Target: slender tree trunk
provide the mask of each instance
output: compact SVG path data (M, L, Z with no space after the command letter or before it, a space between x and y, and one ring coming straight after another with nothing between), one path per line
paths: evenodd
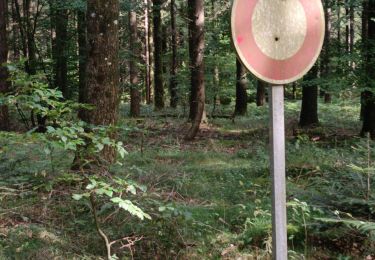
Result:
M88 51L86 78L87 85L86 90L86 103L93 105L94 109L85 112L82 119L91 124L96 125L113 126L117 123L119 100L118 95L119 91L118 87L119 83L119 61L118 57L119 47L118 29L119 17L119 0L88 0L87 5L87 29ZM115 150L106 147L103 153L103 158L110 162L114 161L115 157Z
M219 68L215 63L213 74L213 104L212 115L214 115L215 114L217 105L220 101L219 97L220 83L220 72Z
M349 34L350 46L349 44L350 53L352 54L354 53L354 49L355 31L355 13L353 1L352 0L350 5L349 12L349 23L350 27Z
M136 59L138 58L138 49L137 44L138 46L137 23L137 13L133 10L129 12L129 18L130 40L130 48L133 57L130 60L130 77L131 89L130 91L131 97L130 116L135 117L140 117L140 105L141 97L139 89L138 91L139 75Z
M353 1L350 2L349 13L349 52L352 56L354 54L354 50L355 32L355 13ZM349 62L349 66L351 70L353 70L355 66L355 64L352 57L352 59Z
M154 82L155 108L160 109L164 108L164 87L163 66L162 47L163 43L162 34L162 24L161 11L163 0L153 0L153 24L154 46Z
M18 43L19 38L19 34L17 26L17 17L15 7L13 3L14 2L11 2L12 18L12 39L13 55L13 59L14 61L19 60L20 54L20 47Z
M171 43L172 51L172 62L170 76L170 88L171 100L170 105L173 109L177 107L178 100L177 83L177 69L178 65L177 56L177 49L178 45L177 40L176 17L176 15L175 0L171 0L170 6L171 24L171 31L172 39Z
M83 10L78 10L77 13L77 29L78 37L79 59L79 65L78 69L79 79L79 103L86 103L86 73L87 51L87 31L86 16L86 12ZM80 111L81 114L84 111Z
M367 65L368 67L368 53L367 55L368 49L368 15L369 1L367 0L363 0L362 5L362 30L361 34L362 40L361 53L362 51L362 57L364 65L366 71L368 70ZM365 105L365 101L366 93L363 91L361 94L361 101L360 120L363 121L364 119ZM362 81L367 82L367 78Z
M257 82L257 90L256 99L256 103L258 107L263 106L265 103L266 87L266 83L263 82L259 80Z
M346 35L345 33L345 38L346 46L345 44L346 49L346 53L350 53L350 23L348 19L349 19L349 14L350 12L348 4L348 1L346 1L345 13L347 22L345 28Z
M153 4L152 0L147 0L148 2L148 11L150 19L149 20L148 29L149 35L148 39L149 51L149 55L150 69L149 67L150 75L150 83L149 100L148 104L152 104L154 100L154 96L155 82L154 80L155 76L154 72L155 70L155 64L154 55L155 49L154 40L153 19Z
M327 0L325 0L325 32L326 30L324 41L324 47L322 67L322 76L327 79L330 75L330 58L331 52L330 54L331 34L331 27L332 29L331 20L331 9L330 5L331 3ZM324 102L326 103L330 103L332 101L331 94L325 90L321 90L321 94L324 98Z
M31 19L32 15L32 10L34 14L35 12L35 3L30 0L26 0L25 8L26 18L25 16L26 22L26 35L27 39L28 59L28 71L30 75L35 75L37 72L37 67L38 61L37 63L36 49L35 36L36 30L35 29L36 24L31 22L33 21Z
M144 14L145 18L144 19L144 27L145 35L144 39L145 45L145 51L144 49L145 55L145 64L146 68L145 81L146 99L146 103L149 104L151 103L151 71L150 54L149 29L149 7L148 0L144 0L144 9L145 7Z
M27 44L26 34L25 30L26 30L23 19L21 15L20 7L18 1L19 0L13 0L13 4L15 12L14 16L15 20L14 19L15 24L17 22L19 30L21 43L22 47L23 56L26 57L28 57ZM26 69L27 71L28 63L28 62L26 62Z
M341 23L342 25L341 20L341 3L340 5L341 0L337 0L336 2L337 14L337 35L338 47L340 48L339 51L340 53L341 51Z
M361 133L363 137L366 133L370 133L372 139L375 139L375 96L373 91L366 90L362 93L363 119L363 125ZM368 29L368 39L370 42L375 41L375 0L369 0L368 3L367 23ZM369 49L367 51L366 69L369 77L373 80L375 79L375 73L373 68L375 64L375 50L374 46L368 45Z
M5 94L8 90L9 85L8 78L8 73L7 69L4 65L8 60L8 48L7 37L6 24L7 0L0 0L0 94ZM0 106L0 131L5 131L9 129L9 119L8 110L7 106Z
M300 117L300 121L299 123L301 127L308 127L316 125L319 123L318 116L318 87L315 85L311 86L304 86L303 88L302 99L302 105ZM312 70L310 71L306 77L306 80L312 80L316 78L318 70L317 66L314 66Z
M162 63L163 79L165 79L167 76L168 68L167 70L168 64L171 61L167 58L168 54L168 35L167 26L166 24L162 24ZM163 89L166 89L167 85L166 84L168 83L164 80L164 84Z
M237 78L236 85L236 100L235 111L235 115L245 115L247 112L247 83L247 70L237 58L236 63L237 70L236 74L236 80Z
M190 118L193 118L192 126L185 138L188 140L194 139L199 130L205 109L205 95L204 72L204 49L205 45L204 36L204 22L205 18L204 11L204 0L188 0L189 33L189 54L190 58L191 80Z
M69 98L68 79L68 56L67 52L68 34L68 11L65 6L64 7L61 3L57 3L57 9L55 15L56 37L56 47L55 52L56 50L55 71L55 87L59 88L65 98Z

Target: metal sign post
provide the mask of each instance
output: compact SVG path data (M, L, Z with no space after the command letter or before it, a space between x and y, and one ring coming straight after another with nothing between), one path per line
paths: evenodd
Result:
M287 226L286 203L286 191L285 168L285 140L284 105L284 88L281 84L277 86L272 86L269 88L270 120L270 149L272 185L272 215L273 237L272 241L273 243L273 257L277 260L286 260L288 255L287 244Z
M233 45L239 58L247 69L259 79L273 85L269 89L270 119L270 156L272 180L273 255L275 260L287 260L288 255L287 240L286 188L285 168L285 137L284 114L284 89L282 85L290 83L302 78L312 67L318 58L322 48L325 32L325 23L324 12L321 0L233 0L231 23Z

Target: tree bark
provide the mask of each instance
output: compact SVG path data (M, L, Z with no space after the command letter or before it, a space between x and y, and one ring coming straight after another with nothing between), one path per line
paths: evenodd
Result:
M372 139L375 139L375 97L373 91L367 90L362 93L362 101L363 125L361 133L363 137L366 133L370 133ZM369 0L368 3L367 21L368 31L368 39L370 42L375 41L375 0ZM370 77L373 81L375 78L375 73L373 69L375 62L375 48L369 44L368 46L366 64L365 64L368 77Z
M257 90L256 99L256 103L258 107L263 106L265 103L266 87L266 83L263 82L259 80L257 82Z
M13 60L15 61L19 60L20 54L20 47L18 43L19 39L19 35L17 23L17 17L15 7L13 3L14 2L11 2L12 18L12 38L13 56Z
M350 53L353 54L354 52L354 48L355 30L355 13L353 1L352 0L350 5L349 12L349 23L350 27L349 34L350 46L349 44Z
M78 37L79 59L79 65L78 69L79 79L79 103L86 103L86 73L87 51L87 31L86 16L86 12L83 10L78 10L77 13L77 29ZM78 112L82 114L82 111Z
M25 7L24 11L26 14L25 21L26 19L26 35L27 39L28 59L28 71L30 75L35 75L37 72L37 65L38 65L36 53L36 44L35 40L36 26L35 19L37 18L37 14L35 14L33 18L34 22L32 22L31 17L32 17L32 13L35 13L39 10L35 10L35 3L30 0L26 0L25 2L26 9Z
M8 78L8 70L4 65L8 59L8 46L7 39L6 22L6 18L7 4L6 0L0 0L0 94L4 94L7 93L9 85ZM8 108L4 105L0 105L0 131L5 131L9 130L9 121Z
M198 133L205 109L205 95L204 72L204 49L205 45L204 36L204 22L205 18L204 13L204 0L188 0L189 33L189 54L190 58L191 80L190 114L190 118L193 120L191 128L185 137L188 140L192 140Z
M155 68L154 53L155 52L153 26L153 4L152 0L147 0L148 2L148 11L149 15L148 32L149 37L148 38L149 52L149 56L150 68L149 66L150 80L149 99L147 103L152 104L154 100L154 95L155 83L154 79L155 77L154 72ZM152 21L149 20L152 19Z
M113 126L117 123L119 100L118 94L119 76L119 61L118 57L119 47L118 29L119 17L119 0L88 0L87 5L87 28L88 54L86 70L86 80L87 84L85 101L95 108L87 111L81 115L83 120L90 124L106 126ZM109 162L113 162L115 158L115 153L114 149L106 148L103 153L103 158Z
M150 41L149 36L150 32L149 27L149 2L148 0L144 0L144 9L145 7L144 14L145 18L144 19L144 27L145 35L144 40L145 50L144 48L145 55L145 62L146 70L145 77L146 103L149 104L151 103L151 72L150 51Z
M350 11L349 4L349 0L347 0L345 4L345 14L347 22L345 26L345 45L346 53L349 54L350 52L350 19L349 15Z
M170 105L173 109L177 107L178 100L177 83L177 71L178 67L177 54L177 49L178 45L177 40L176 17L176 15L175 0L171 0L170 6L171 24L171 33L172 37L171 41L172 53L172 62L170 74L170 90L171 98Z
M68 82L68 55L67 51L68 35L68 11L64 5L60 3L56 3L55 18L55 28L56 32L55 51L56 56L55 57L55 86L62 92L64 97L67 98L69 97Z
M302 104L300 117L300 121L299 123L301 127L310 127L319 124L318 115L318 87L315 85L311 86L305 86L303 87L302 98ZM316 78L317 77L317 73L318 71L317 66L314 66L312 70L307 74L306 79L307 80L312 80Z
M247 93L247 71L246 69L241 62L240 62L237 57L236 64L237 71L236 74L236 80L237 78L236 85L236 100L235 111L235 115L246 115L247 111L247 98L248 100Z
M341 23L342 25L341 20L341 3L340 5L341 0L337 0L336 2L337 14L337 35L338 47L340 48L339 51L340 53L341 51L341 45L342 47L341 40Z
M331 14L332 16L330 2L329 0L325 0L324 4L325 10L325 32L326 30L324 41L324 48L322 64L321 63L322 71L322 76L326 78L328 78L330 74L330 57L331 53L330 51L331 45L330 47L331 41L331 30L332 26L331 21ZM321 96L324 97L324 102L329 104L332 100L331 94L325 89L321 91Z
M130 81L131 87L130 92L131 96L130 115L132 117L140 117L140 105L141 97L139 89L138 91L139 75L136 59L138 58L138 49L137 20L137 13L133 10L129 12L129 18L130 40L130 49L132 53L132 57L129 62L130 72Z
M162 38L162 26L161 11L163 0L153 0L153 18L154 52L154 82L155 108L158 110L164 108L165 104L164 103L164 83L163 70L162 43L163 45Z

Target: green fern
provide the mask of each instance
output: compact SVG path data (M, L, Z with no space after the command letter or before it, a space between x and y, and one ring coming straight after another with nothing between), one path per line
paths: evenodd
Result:
M357 230L361 233L364 234L368 234L375 233L375 222L371 222L358 220L343 219L323 218L317 218L315 219L324 223L337 224L342 224L350 228L353 228Z

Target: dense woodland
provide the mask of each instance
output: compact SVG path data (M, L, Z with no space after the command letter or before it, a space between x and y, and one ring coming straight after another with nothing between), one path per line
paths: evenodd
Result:
M268 148L268 85L249 74L238 59L232 45L230 28L231 0L175 0L0 0L0 155L0 259L270 259L272 255L271 194ZM323 50L317 63L303 79L285 86L285 100L287 140L288 239L290 259L375 259L375 195L372 185L375 173L375 0L323 0L326 24L326 33Z

